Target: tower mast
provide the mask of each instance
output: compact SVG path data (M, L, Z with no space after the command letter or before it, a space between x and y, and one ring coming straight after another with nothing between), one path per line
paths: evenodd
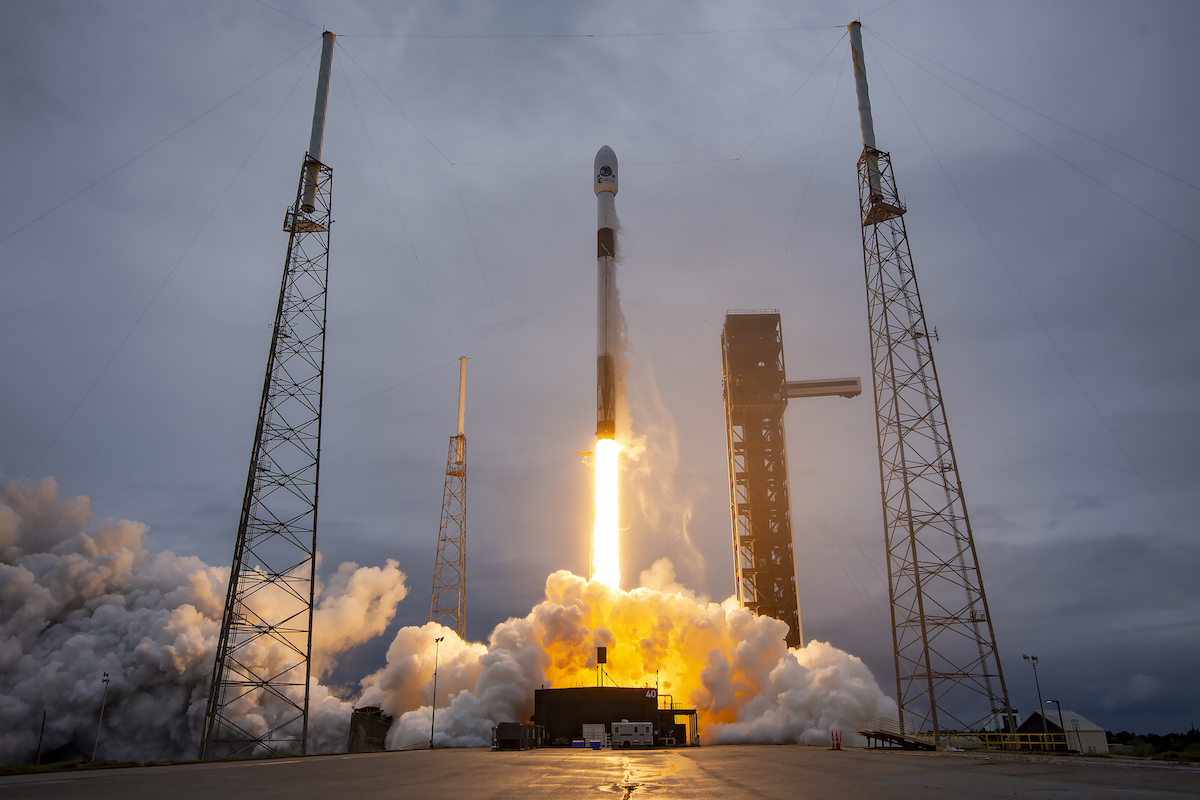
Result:
M463 355L460 359L458 416L458 433L450 438L431 601L430 621L440 623L454 629L460 638L465 638L466 555L465 542L466 489L465 470L465 397L466 383L465 374L467 358Z
M198 757L202 758L260 754L307 754L312 609L315 584L317 515L332 173L320 159L335 34L325 31L309 149L304 158L294 203L285 215L284 229L289 239L262 395ZM247 711L253 711L253 723L246 724Z
M1015 729L940 387L906 233L905 208L898 196L889 154L876 148L859 21L849 26L863 146L858 164L862 238L866 281L890 603L900 725L905 732L933 732L936 744L950 731L973 731L1007 716L1010 732Z

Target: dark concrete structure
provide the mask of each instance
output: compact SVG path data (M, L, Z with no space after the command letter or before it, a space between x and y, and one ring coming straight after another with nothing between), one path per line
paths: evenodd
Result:
M564 746L581 737L583 724L604 724L606 733L611 734L611 723L626 720L633 722L653 722L656 738L660 733L660 721L657 690L652 688L596 687L576 687L572 688L535 690L533 722L545 728L550 745Z
M370 706L354 709L351 718L348 747L348 753L380 752L386 750L386 736L393 721L392 717L383 713L379 707Z
M492 732L492 750L527 750L545 746L547 742L545 729L539 725L517 722L501 722L494 726Z
M698 719L696 709L671 708L658 708L658 745L698 745Z

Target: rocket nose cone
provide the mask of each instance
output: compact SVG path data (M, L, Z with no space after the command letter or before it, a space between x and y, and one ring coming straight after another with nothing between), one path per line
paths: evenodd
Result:
M606 145L597 152L594 163L594 178L593 187L596 194L603 192L617 193L618 180L617 176L618 168L618 163L616 155L612 148Z

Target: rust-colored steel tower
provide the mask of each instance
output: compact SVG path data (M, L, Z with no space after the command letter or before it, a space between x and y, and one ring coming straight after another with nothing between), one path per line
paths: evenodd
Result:
M460 638L465 639L466 557L466 476L465 453L466 440L464 432L465 414L465 373L467 357L460 357L459 403L458 410L458 433L450 438L431 601L430 621L440 623L454 629Z
M902 732L932 733L936 744L946 733L998 726L1000 717L1008 717L1009 731L1015 730L955 455L906 233L905 208L898 196L889 154L876 149L859 22L849 26L864 148L858 163L860 203L886 547L898 704Z
M779 313L732 313L727 314L722 332L723 370L735 566L736 595L741 605L759 614L782 620L788 624L787 646L799 648L802 637L797 592L783 417L788 403L782 389L785 379L781 326Z
M736 591L738 602L758 614L779 619L788 624L787 645L798 648L804 643L798 598L783 416L790 398L833 396L854 397L862 392L858 378L796 381L786 381L780 314L776 311L732 311L726 314L721 340Z
M303 163L296 197L283 222L289 239L265 379L199 751L200 759L259 754L306 754L308 722L312 611L315 582L317 514L329 242L332 194L332 169L320 161L334 34L325 31L310 146Z

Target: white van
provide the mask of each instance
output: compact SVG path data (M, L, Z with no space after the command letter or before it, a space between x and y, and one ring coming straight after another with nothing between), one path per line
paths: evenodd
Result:
M653 724L649 722L631 722L624 720L620 722L614 722L611 726L611 740L613 748L649 748L654 746L654 737Z

